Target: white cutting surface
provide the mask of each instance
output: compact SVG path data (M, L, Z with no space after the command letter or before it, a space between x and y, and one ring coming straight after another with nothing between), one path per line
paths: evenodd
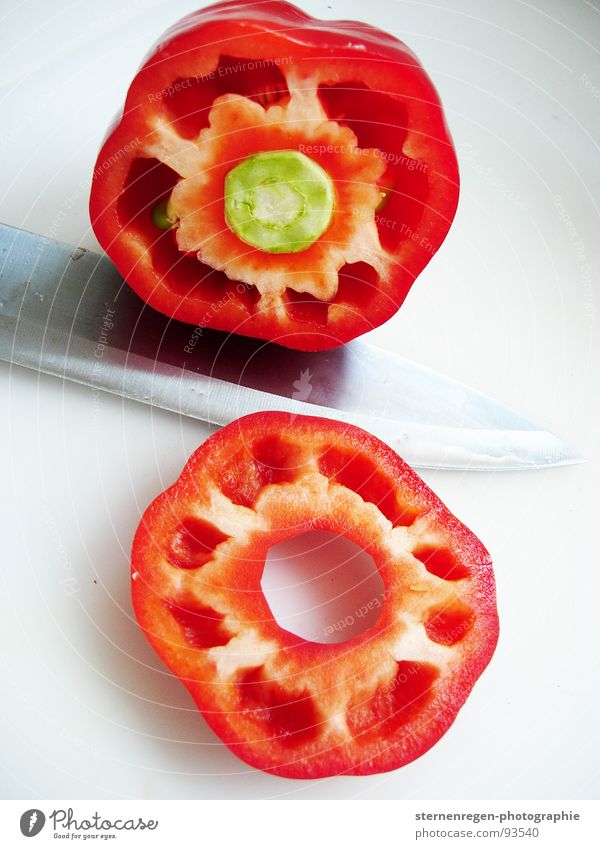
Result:
M328 5L306 1L307 10L333 17L363 17L400 35L419 53L441 91L462 164L462 202L452 232L396 317L372 335L372 341L444 371L503 400L573 444L589 461L583 465L531 473L427 473L424 478L489 547L495 561L502 632L498 651L451 730L427 756L392 774L302 783L271 777L242 765L208 730L183 688L166 673L131 619L127 555L140 512L175 476L208 431L203 424L45 377L0 363L2 544L0 605L1 677L0 791L4 797L293 798L587 798L599 794L598 661L599 315L600 79L598 3L575 0L411 2L334 0ZM4 222L93 248L97 245L86 218L89 180L99 142L148 46L169 24L196 6L195 0L91 0L4 3L0 8L1 103L0 138L0 217Z

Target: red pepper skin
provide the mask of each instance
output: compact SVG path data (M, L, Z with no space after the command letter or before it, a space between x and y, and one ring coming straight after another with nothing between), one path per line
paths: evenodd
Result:
M246 3L233 1L214 5L187 16L164 34L131 83L122 113L103 144L95 167L90 200L90 217L97 239L133 289L156 310L181 321L278 342L284 346L306 350L320 350L338 346L386 322L399 309L413 283L443 242L455 214L459 191L458 164L436 90L415 55L395 37L361 22L315 20L287 2ZM257 304L258 294L177 249L173 230L161 232L150 222L150 209L161 197L169 195L178 176L147 153L155 117L159 116L190 140L205 126L213 98L232 91L267 103L290 67L308 73L319 89L329 117L351 127L363 148L379 148L388 166L380 184L393 186L376 224L388 268L385 278L363 261L341 267L339 291L329 303L291 293L286 313L277 314L265 304ZM253 63L263 69L234 73L236 66Z
M135 613L145 636L163 660L189 690L209 725L231 750L249 764L276 775L297 778L371 774L396 769L422 755L446 732L494 652L499 632L491 558L479 540L451 514L424 482L383 442L354 426L319 418L268 412L243 417L213 435L192 455L179 479L147 508L137 530L132 551L132 588ZM267 549L282 540L310 530L325 530L345 535L372 555L385 585L378 621L362 634L335 645L309 642L281 628L273 617L260 584Z

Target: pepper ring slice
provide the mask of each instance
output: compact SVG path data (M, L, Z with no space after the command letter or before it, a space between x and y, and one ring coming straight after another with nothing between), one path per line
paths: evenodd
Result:
M178 481L155 500L145 512L135 538L132 557L133 600L137 618L152 646L189 690L210 726L240 758L260 769L285 777L312 778L343 774L370 774L398 768L424 753L445 733L492 655L499 635L491 557L476 537L452 515L422 480L383 442L354 426L319 418L268 412L243 417L210 437L192 456ZM267 550L285 539L313 529L340 533L364 549L374 560L385 586L375 626L342 643L323 644L307 641L278 626L260 586Z

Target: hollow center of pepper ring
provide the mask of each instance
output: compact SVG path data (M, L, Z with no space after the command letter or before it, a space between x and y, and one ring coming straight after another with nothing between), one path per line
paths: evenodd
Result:
M379 617L385 593L385 587L373 558L345 536L324 531L310 531L288 539L273 546L268 551L261 583L262 589L272 614L281 627L303 639L322 644L334 644L348 641L375 625Z
M258 153L246 158L227 173L224 185L225 218L228 226L243 242L268 253L296 253L306 250L328 229L333 216L335 197L332 180L318 163L296 150L276 150Z

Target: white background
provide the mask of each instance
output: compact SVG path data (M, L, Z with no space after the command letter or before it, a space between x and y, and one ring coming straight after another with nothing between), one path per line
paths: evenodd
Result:
M0 796L23 798L590 798L598 795L598 526L600 243L598 204L600 193L600 7L582 0L462 0L333 2L303 4L308 11L330 17L360 17L395 32L417 51L440 90L462 164L462 194L458 216L447 242L418 281L398 316L370 336L373 342L437 368L503 400L565 439L588 459L585 465L528 473L426 473L425 479L486 544L495 560L502 634L497 653L449 733L425 757L395 773L370 777L294 782L256 772L238 761L204 725L185 690L161 666L131 618L127 554L141 511L175 476L209 429L200 423L77 387L0 363L1 495L0 633L2 665ZM0 217L4 222L92 248L97 246L86 216L89 180L101 138L147 48L169 24L198 5L194 1L111 0L8 3L0 4Z

